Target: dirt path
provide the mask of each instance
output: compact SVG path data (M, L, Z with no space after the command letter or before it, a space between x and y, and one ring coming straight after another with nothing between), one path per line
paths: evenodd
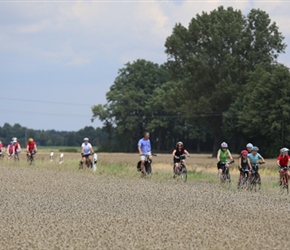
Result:
M287 235L289 212L289 198L275 195L240 193L232 191L228 192L215 186L208 186L192 182L185 185L175 184L171 181L160 181L137 179L128 179L96 175L85 173L25 168L0 167L0 249L179 249L284 249L288 246Z

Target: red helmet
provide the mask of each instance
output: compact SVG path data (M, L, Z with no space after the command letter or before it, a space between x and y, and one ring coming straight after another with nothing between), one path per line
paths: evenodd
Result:
M246 150L242 150L241 153L241 155L248 155L248 151Z

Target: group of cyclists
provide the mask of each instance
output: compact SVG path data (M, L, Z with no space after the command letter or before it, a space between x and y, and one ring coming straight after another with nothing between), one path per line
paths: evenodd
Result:
M258 164L264 164L265 160L259 152L259 148L251 143L246 144L246 149L242 150L238 159L238 168L240 172L238 183L238 188L241 186L241 180L244 178L246 171L248 175L247 177L249 182L251 180L252 174L258 173ZM145 132L144 137L139 140L137 146L140 157L140 169L142 178L145 174L145 164L146 156L149 160L151 164L152 162L151 145L150 140L150 136L149 132ZM222 142L220 148L217 153L217 165L219 181L221 179L222 171L226 167L229 173L229 164L235 162L226 142ZM184 163L185 157L180 156L190 156L188 152L184 147L183 143L180 140L176 145L176 148L172 151L173 161L173 178L175 178L185 165ZM285 147L280 149L280 154L277 159L277 167L279 167L280 176L280 180L279 185L282 185L281 177L282 175L282 169L289 168L290 162L289 149ZM287 170L288 177L290 177L289 171Z
M248 143L245 149L241 151L238 160L238 168L240 172L238 183L238 188L241 184L241 181L244 177L246 171L248 174L248 179L251 179L252 172L258 172L258 165L266 162L259 152L259 148L251 143ZM150 132L145 132L143 137L138 142L137 146L140 157L139 164L142 178L146 174L145 167L145 161L150 161L150 165L152 162L152 158L150 136ZM175 178L185 165L184 162L186 157L190 156L188 151L184 147L183 142L178 141L172 153L173 159L173 178ZM219 180L225 167L227 168L229 173L229 163L235 162L226 142L222 142L220 148L217 153L217 165ZM6 149L0 139L0 158L3 158L6 152L9 161L12 158L19 160L19 155L21 151L21 146L16 137L13 137ZM88 138L84 138L81 147L82 163L83 169L87 163L87 161L92 162L91 155L94 154L93 148ZM289 149L285 147L280 149L280 154L277 159L277 165L280 169L280 178L282 174L282 169L289 168L290 162ZM26 146L26 154L28 158L37 152L37 146L32 137L29 139ZM287 170L288 177L290 177L289 171Z
M0 141L0 158L4 158L5 153L7 155L7 159L10 160L14 158L15 160L19 160L19 155L22 150L21 146L16 137L13 137L6 148L5 147L1 140ZM28 159L31 155L36 153L37 151L37 147L36 142L32 139L34 138L29 138L29 139L26 145L26 154Z

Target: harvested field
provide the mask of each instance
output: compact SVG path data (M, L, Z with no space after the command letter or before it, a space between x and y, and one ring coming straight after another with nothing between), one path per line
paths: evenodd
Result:
M139 178L138 174L123 176L116 176L106 172L93 174L89 171L74 171L75 166L78 158L73 155L66 155L67 165L60 165L49 163L46 156L39 155L35 166L28 166L22 162L15 164L6 164L0 161L0 213L0 249L178 249L284 249L288 248L287 229L289 225L290 199L287 195L282 196L272 192L251 193L247 192L238 192L234 189L226 190L213 183L206 183L198 181L189 181L185 184L177 183L171 179L165 180L153 176L151 180ZM117 162L128 163L128 168L135 169L136 156L125 155L123 160L119 154L115 158L108 154L99 154L100 165L113 161L113 165ZM162 163L161 157L155 157L156 165L160 164L169 165L164 171L171 171L170 161ZM125 159L132 159L131 163Z

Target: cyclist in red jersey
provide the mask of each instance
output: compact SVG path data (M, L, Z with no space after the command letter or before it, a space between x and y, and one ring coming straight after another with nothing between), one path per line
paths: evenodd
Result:
M11 141L8 146L7 148L8 160L10 160L13 155L14 157L15 151L15 147L13 141Z
M19 142L18 142L16 137L13 137L12 140L14 143L15 149L15 153L18 154L21 152L21 147Z
M34 138L29 138L27 145L27 156L29 156L34 153L37 153L37 148L36 144L33 139Z
M280 178L281 180L281 176L282 172L281 169L284 167L289 167L290 156L288 155L289 149L287 148L283 148L280 150L280 154L277 159L277 164L280 169L279 170L280 174ZM287 173L290 178L290 174L288 170L287 169ZM281 181L279 184L281 185Z

